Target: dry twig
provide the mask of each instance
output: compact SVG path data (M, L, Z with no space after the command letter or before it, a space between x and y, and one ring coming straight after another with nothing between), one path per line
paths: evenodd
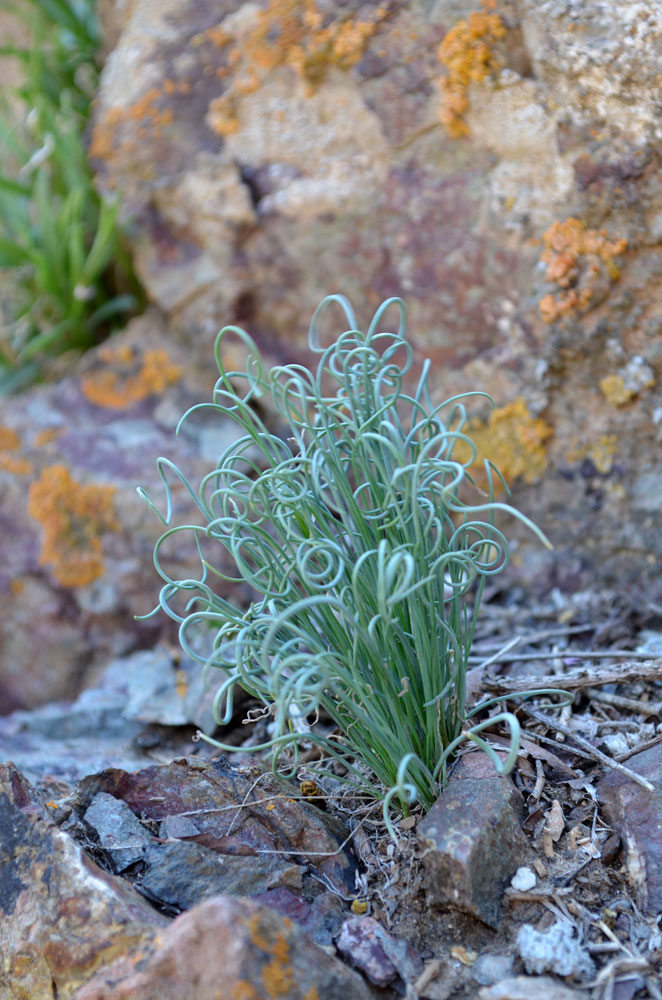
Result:
M643 777L612 758L603 753L564 724L545 715L529 706L523 705L523 710L530 716L549 728L562 733L568 738L575 742L597 761L605 766L618 771L626 775L634 782L649 791L654 791L654 786Z
M483 677L483 686L497 692L508 693L515 693L537 688L580 689L611 683L628 683L641 680L662 680L662 657L639 661L633 660L606 667L594 667L587 665L571 670L564 674L552 674L519 678L497 677ZM552 658L554 654L541 654L538 658Z

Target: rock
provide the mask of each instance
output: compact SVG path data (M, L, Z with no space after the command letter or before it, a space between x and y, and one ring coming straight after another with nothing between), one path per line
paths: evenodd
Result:
M72 1000L203 1000L216 1000L220 995L243 1000L345 1000L349 997L368 1000L372 994L360 976L313 944L289 919L251 901L214 897L175 919L161 935L150 955L137 951L100 970L86 985L76 992Z
M0 993L5 1000L53 1000L54 995L65 1000L105 962L109 962L124 951L142 952L168 922L125 883L100 869L66 833L56 827L27 780L10 763L0 766L0 839L4 857L0 869L0 951L4 959L0 969Z
M307 902L286 888L278 887L256 895L254 899L297 923L314 942L325 948L333 948L333 942L346 915L339 897L330 892L322 892L313 899L312 903Z
M513 957L507 954L495 954L487 953L479 956L472 967L471 974L474 981L480 985L492 985L508 978L513 966Z
M482 988L478 992L478 1000L578 1000L586 995L583 991L579 993L549 976L519 976L506 979L493 985Z
M81 778L113 766L132 771L153 764L155 749L167 759L192 751L191 737L194 731L191 727L167 727L152 720L189 718L208 730L212 728L202 687L199 666L183 659L177 663L163 646L152 650L114 659L94 686L87 689L73 702L55 703L27 711L18 711L0 718L0 759L11 759L28 779L49 792L46 797L58 798L69 793ZM161 697L159 706L147 705L142 699L145 691L150 691L149 679L155 677L157 667L161 673ZM144 680L146 686L141 696L132 696ZM198 744L199 753L206 744Z
M625 868L639 907L647 915L654 916L662 910L662 855L660 851L660 830L662 826L662 747L658 744L631 757L627 763L628 767L650 781L656 788L651 793L625 776L611 769L598 784L598 797L606 818L616 833L620 834L625 854Z
M523 924L517 934L517 946L527 972L534 973L552 972L560 976L574 978L580 980L591 978L595 972L595 966L587 951L576 937L573 926L568 921L559 921L543 931L539 931L528 924Z
M161 505L163 488L155 460L165 452L193 475L205 473L234 432L231 423L198 415L177 438L173 432L184 409L208 392L213 381L206 372L200 375L154 311L147 314L71 368L60 380L3 400L0 433L0 508L4 558L0 571L3 614L0 624L1 713L74 697L107 660L153 645L159 637L176 638L176 627L163 616L137 623L133 616L149 612L157 603L160 584L152 563L152 549L163 528L135 489L142 485ZM180 722L197 714L193 701L201 687L192 683L187 666L166 665L161 652L160 686L156 674L159 657L148 654L140 669L146 683L142 703L139 689L124 675L133 717L162 715L167 722ZM183 543L167 556L178 576L199 572L198 556ZM178 685L181 695L173 702L171 691ZM210 359L213 338L207 344Z
M493 927L498 924L501 896L527 846L520 827L520 817L523 805L520 795L508 779L499 777L453 779L416 829L425 869L429 900L433 904L452 904Z
M179 726L194 725L205 733L212 733L215 728L211 710L214 691L205 691L201 666L169 645L159 644L153 649L143 650L112 661L104 671L102 684L121 692L124 697L123 716L128 720L167 726Z
M465 389L490 389L498 407L491 421L477 414L481 447L519 487L516 501L540 522L556 546L548 556L514 524L520 543L511 571L543 588L584 586L595 566L622 584L640 579L647 554L662 556L662 537L655 522L661 477L648 461L660 438L659 379L662 326L657 287L662 226L657 79L662 13L645 0L617 0L603 11L591 0L526 0L494 11L499 30L486 31L487 13L457 0L351 7L343 0L316 2L305 18L285 2L203 4L190 1L116 3L103 3L107 51L90 148L102 190L123 193L125 211L134 221L136 265L151 298L176 325L192 356L209 363L209 339L222 324L239 322L276 357L305 361L308 319L325 291L344 291L357 306L360 326L367 326L376 305L389 295L403 295L409 304L415 357L432 357L435 398ZM662 590L652 567L641 589L658 601ZM447 58L439 57L443 41L456 56ZM448 113L453 101L466 110L454 115ZM473 37L466 18L475 14ZM476 77L467 89L461 75Z
M152 838L133 813L125 803L104 792L99 792L92 800L84 814L84 821L96 834L100 847L115 873L120 873L143 858Z
M280 886L301 889L305 868L299 865L283 862L269 855L241 855L221 854L198 843L177 840L171 843L151 843L144 855L146 870L138 879L138 888L151 900L179 910L188 910L198 903L214 895L252 896Z
M341 823L305 800L296 787L255 766L235 766L223 758L208 761L181 758L168 765L154 765L133 773L117 769L110 769L83 779L69 802L76 813L82 816L96 795L102 791L124 802L135 815L159 825L184 820L182 843L202 846L220 856L233 855L224 875L221 863L215 869L219 878L238 879L241 868L238 858L245 859L245 872L261 873L259 879L249 875L248 888L258 893L279 884L299 887L298 866L304 866L344 896L355 891L356 860L347 849L338 850L348 836ZM176 864L177 848L172 847L159 859L169 868ZM261 863L264 858L272 861L273 878L270 882ZM311 880L312 896L322 888L320 882ZM150 850L150 856L157 861L160 853ZM209 855L204 854L205 865L210 865ZM180 886L176 893L185 893L185 886ZM240 891L239 882L235 881L235 891Z

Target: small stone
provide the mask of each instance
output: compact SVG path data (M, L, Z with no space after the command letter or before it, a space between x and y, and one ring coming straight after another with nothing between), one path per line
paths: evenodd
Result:
M505 954L482 954L476 961L472 969L472 978L480 985L491 985L499 982L507 978L513 967L513 960L512 956Z
M344 922L336 942L339 953L345 957L373 983L378 986L385 987L394 981L398 976L398 971L385 952L379 940L379 933L381 926L374 918L365 916L352 916Z
M525 892L533 888L536 884L537 879L535 873L530 869L526 867L520 867L511 880L511 887L518 891Z
M85 822L95 831L100 845L114 872L119 873L141 860L147 847L153 839L127 805L122 801L104 792L99 792L92 800L84 815Z
M192 838L200 835L200 830L190 818L186 816L176 816L166 816L160 825L159 830L159 836L164 839L181 839Z
M452 904L494 927L499 919L501 895L527 846L518 821L522 810L522 798L509 780L501 777L452 780L417 828L427 879L429 899L432 904Z
M574 927L568 921L559 921L544 931L539 931L526 923L519 929L516 941L519 952L527 972L541 973L552 972L560 976L580 979L591 977L595 971L593 961L574 934Z
M615 734L608 734L603 737L602 744L610 755L617 755L625 753L629 750L629 745L625 736L619 732Z
M518 976L504 980L493 985L482 988L478 993L478 1000L578 1000L577 991L562 984L557 980L547 976L534 977L526 976Z

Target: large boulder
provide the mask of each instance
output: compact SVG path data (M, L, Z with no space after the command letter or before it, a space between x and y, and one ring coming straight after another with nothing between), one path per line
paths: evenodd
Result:
M242 322L273 357L304 359L307 321L323 294L342 290L355 304L362 325L385 296L402 295L408 303L415 354L432 358L437 396L473 387L490 390L498 407L490 419L477 412L479 445L519 487L519 503L536 516L557 546L556 556L533 556L524 535L516 560L523 574L546 585L577 586L599 565L602 573L628 573L662 554L658 517L660 474L649 461L660 442L662 409L657 384L662 348L662 314L657 277L662 261L662 187L658 165L662 124L658 96L662 13L642 0L618 0L607 8L597 0L524 0L483 7L467 0L363 4L355 0L169 1L104 4L108 51L90 149L104 191L121 190L134 225L137 269L151 297L175 324L192 354L209 359L209 340L220 324Z

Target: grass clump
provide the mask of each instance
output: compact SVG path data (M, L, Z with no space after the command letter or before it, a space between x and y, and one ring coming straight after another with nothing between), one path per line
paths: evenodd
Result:
M195 490L170 460L158 460L167 496L166 531L155 547L155 565L164 582L159 606L180 624L180 639L185 652L222 677L215 704L217 724L230 723L237 685L259 699L273 715L272 749L275 763L286 748L297 767L297 748L313 743L322 750L322 768L329 767L365 794L383 800L387 824L391 804L404 810L416 799L427 807L436 799L448 757L465 737L486 748L499 768L501 764L478 733L495 718L472 726L465 704L465 673L485 580L506 566L509 545L493 519L499 507L535 528L523 515L492 499L493 465L483 463L490 493L471 505L464 496L477 450L467 433L464 395L433 405L428 388L429 362L424 363L414 394L404 391L404 377L412 367L412 351L405 338L405 309L400 299L390 299L379 308L366 334L360 332L348 301L332 295L319 305L310 327L310 349L320 356L316 373L294 363L266 371L256 345L242 329L227 326L217 337L216 357L220 373L211 403L194 406L182 419L205 406L238 423L241 433ZM164 569L165 544L180 550L182 532L194 535L202 565L199 579L173 580ZM186 486L203 523L172 526L173 504L169 474ZM235 607L214 591L214 577L248 583L257 597L247 610ZM319 346L319 324L330 305L339 305L349 326L329 348ZM249 354L245 372L226 370L221 357L227 339L237 337ZM286 439L271 432L258 414L264 397L270 398L287 430ZM217 546L228 552L237 569L232 576L213 567L213 549ZM330 736L315 731L314 721L323 711L337 727ZM503 713L515 741L506 768L514 763L518 730L515 716ZM380 330L387 309L398 316L397 333Z
M99 76L97 57L99 39L94 0L19 0L15 3L0 3L0 8L11 16L28 40L2 46L1 57L18 61L20 84L6 88L0 106L0 280L3 302L0 317L0 390L11 391L37 378L47 359L72 349L86 349L101 340L119 317L137 309L141 298L118 222L118 202L106 203L96 191L86 153L85 133Z

